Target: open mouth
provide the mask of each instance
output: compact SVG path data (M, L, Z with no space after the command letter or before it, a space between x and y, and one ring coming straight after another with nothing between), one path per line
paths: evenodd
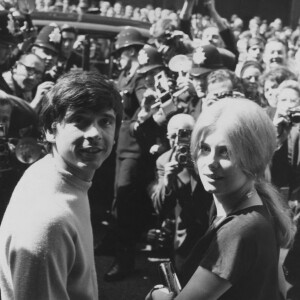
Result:
M282 63L282 58L278 57L274 58L271 58L270 62L273 63L280 63L278 64Z
M96 154L100 152L101 150L100 148L96 147L87 147L89 148L84 148L80 149L81 154L82 153L91 154Z

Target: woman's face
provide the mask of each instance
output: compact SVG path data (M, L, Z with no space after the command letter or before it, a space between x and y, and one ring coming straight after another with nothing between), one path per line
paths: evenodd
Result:
M254 93L258 91L259 81L259 77L261 74L260 70L255 67L251 66L246 69L243 74L242 77L243 84L247 92Z
M268 102L271 107L277 107L277 99L275 93L276 95L276 91L278 87L278 86L277 82L270 80L266 80L264 84L264 95Z
M249 180L240 167L235 164L229 150L229 146L224 137L226 136L224 130L219 129L213 132L205 134L201 139L196 162L200 178L206 191L217 196L224 196L236 192Z
M291 108L293 108L300 105L300 97L299 92L292 88L283 88L285 89L281 90L277 96L277 105L278 109L287 110Z

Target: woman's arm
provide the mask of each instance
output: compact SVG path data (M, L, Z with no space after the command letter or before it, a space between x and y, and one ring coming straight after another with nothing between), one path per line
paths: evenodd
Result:
M187 284L177 297L173 299L178 300L216 300L228 290L231 286L230 282L218 276L210 271L199 266L196 271ZM152 300L170 300L172 295L164 293L158 289L152 292Z

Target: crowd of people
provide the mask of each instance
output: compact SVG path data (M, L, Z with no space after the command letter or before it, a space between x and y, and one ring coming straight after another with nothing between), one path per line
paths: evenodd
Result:
M227 21L217 11L214 0L206 0L207 17L193 11L196 0L185 0L179 12L156 7L137 8L107 1L94 2L50 1L36 1L36 10L99 14L103 16L130 18L152 23L147 41L138 28L126 27L116 36L113 53L115 65L112 78L107 78L105 70L84 70L84 57L76 49L80 41L75 28L67 24L60 27L53 23L45 26L38 32L30 26L16 6L5 2L0 12L0 211L2 222L0 228L0 286L2 299L99 299L93 255L114 255L115 260L103 279L109 281L122 280L134 270L137 246L142 240L160 255L167 256L173 263L183 289L177 294L160 286L154 288L145 296L147 300L155 299L285 299L294 300L300 298L299 233L300 165L300 28L284 27L279 17L269 24L257 16L251 19L248 26L235 14ZM106 190L112 190L106 235L97 245L93 245L88 189L99 189L104 182ZM96 178L98 167L110 169L113 178ZM287 253L282 265L279 261L283 248Z

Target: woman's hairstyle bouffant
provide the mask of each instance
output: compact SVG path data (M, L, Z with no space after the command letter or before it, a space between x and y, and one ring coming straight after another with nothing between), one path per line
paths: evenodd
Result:
M212 132L219 128L223 130L229 146L229 150L235 161L244 172L249 176L253 178L263 176L266 168L272 157L276 147L276 138L275 129L270 119L264 111L257 105L247 99L238 99L225 99L220 100L211 106L199 117L194 130L192 140L192 153L195 159L197 159L197 154L201 139L204 134Z
M199 116L193 131L191 143L191 152L194 160L197 161L200 145L204 135L209 134L217 130L222 130L230 154L230 158L236 165L240 167L250 180L254 180L255 187L263 202L273 219L276 227L276 232L279 243L282 247L290 244L293 238L293 227L291 219L284 204L281 196L277 191L265 178L265 173L270 163L276 148L276 136L275 129L271 120L263 109L255 103L247 99L233 99L227 98L220 100L209 107Z

